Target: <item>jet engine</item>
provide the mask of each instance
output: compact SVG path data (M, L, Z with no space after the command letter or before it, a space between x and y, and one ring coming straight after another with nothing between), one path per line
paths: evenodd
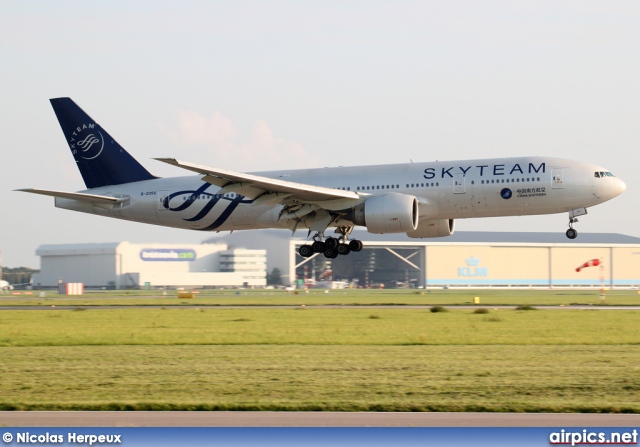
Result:
M421 220L418 227L412 231L408 231L407 235L412 238L430 238L450 236L454 233L455 225L454 219L441 219L437 220Z
M365 200L365 202L353 209L351 219L355 224L366 227L367 231L371 233L381 234L390 233L400 233L414 231L418 228L418 201L416 197L409 195L394 193L383 195L373 196Z

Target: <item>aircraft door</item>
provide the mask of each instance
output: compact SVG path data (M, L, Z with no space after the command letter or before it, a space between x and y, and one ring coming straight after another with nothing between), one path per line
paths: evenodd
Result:
M161 211L167 210L169 206L168 201L169 191L163 190L165 191L158 191L158 210Z
M456 173L458 174L454 174L454 193L457 194L462 194L466 193L465 184L465 178L464 174L460 173Z
M564 170L562 169L552 169L552 189L563 189L564 187Z

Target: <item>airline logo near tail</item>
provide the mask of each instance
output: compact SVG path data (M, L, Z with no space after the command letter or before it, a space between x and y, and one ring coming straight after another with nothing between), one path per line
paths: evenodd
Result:
M104 148L104 138L102 134L99 130L95 130L95 123L89 123L78 127L76 132L73 132L73 139L68 141L74 156L87 160L91 160L97 158L102 152Z
M56 98L50 100L68 144L88 189L104 186L116 185L152 179L156 178L143 167L98 124L69 98Z

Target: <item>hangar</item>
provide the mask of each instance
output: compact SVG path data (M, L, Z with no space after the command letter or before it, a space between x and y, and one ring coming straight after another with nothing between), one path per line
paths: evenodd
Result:
M227 244L220 243L191 245L187 244L135 244L127 242L104 243L41 245L36 252L41 258L41 271L33 276L33 284L37 287L56 287L58 282L75 283L83 283L88 287L104 287L113 289L155 287L159 286L180 287L232 286L241 287L264 287L266 283L266 250L231 249Z
M561 233L539 233L457 232L450 237L433 239L408 239L404 234L394 235L354 234L356 238L365 242L362 252L327 260L322 254L303 259L297 252L298 247L305 243L307 239L291 238L290 233L274 230L264 230L252 235L240 232L220 238L229 243L241 243L247 247L263 246L268 250L268 271L277 266L282 272L285 282L314 286L321 282L324 287L333 280L359 287L532 287L542 288L565 287L584 287L633 288L640 287L640 238L618 234L582 233L578 239L569 240ZM596 268L588 268L575 272L578 266L591 259L599 259L600 265Z
M322 254L303 259L297 252L299 246L308 241L281 230L255 230L215 236L201 244L135 244L127 242L100 244L42 245L36 252L41 258L41 272L34 275L34 286L55 287L59 282L82 282L88 287L133 288L164 286L189 287L265 287L267 273L278 267L285 285L293 284L310 287L371 287L375 288L484 287L533 287L537 288L576 287L640 288L640 238L616 234L581 234L578 239L570 241L561 233L526 233L458 232L448 238L430 239L409 239L404 235L376 235L362 232L353 236L365 242L362 252L327 260ZM575 272L577 267L592 259L598 259L600 266Z

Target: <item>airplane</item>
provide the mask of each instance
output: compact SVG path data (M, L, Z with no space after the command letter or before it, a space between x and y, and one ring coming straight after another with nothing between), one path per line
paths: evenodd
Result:
M76 211L149 224L204 231L228 231L273 228L306 229L308 241L297 251L304 259L320 253L330 259L362 250L363 241L349 238L354 227L359 226L374 234L404 233L410 238L446 237L454 233L456 219L568 213L568 239L578 237L573 225L589 208L618 196L626 189L625 183L603 167L587 162L540 156L288 170L248 173L236 172L169 158L155 158L160 161L196 173L183 177L161 178L152 175L71 99L63 96L50 101L87 189L76 192L30 188L16 190L55 197L55 207ZM326 235L331 228L337 237Z
M2 280L0 280L0 290L5 291L10 290L14 290L15 287L30 286L32 285L33 280L31 279L28 283L12 284L11 285L8 281Z

